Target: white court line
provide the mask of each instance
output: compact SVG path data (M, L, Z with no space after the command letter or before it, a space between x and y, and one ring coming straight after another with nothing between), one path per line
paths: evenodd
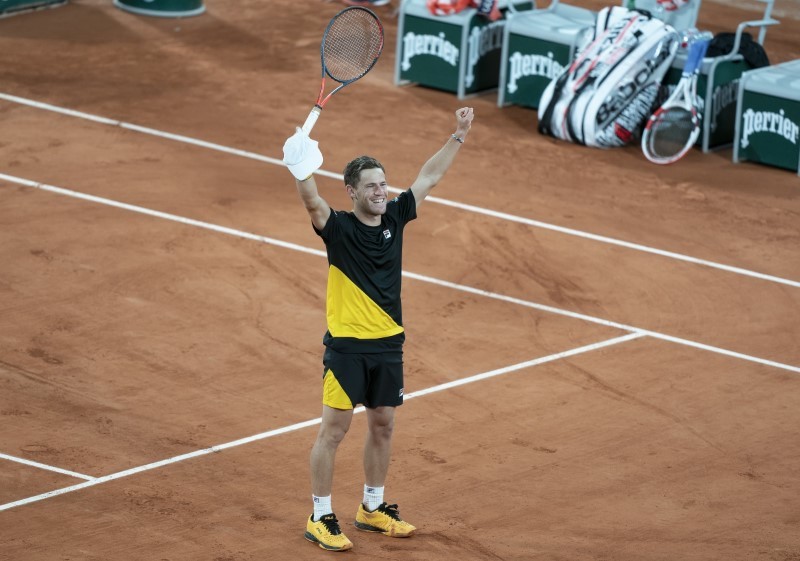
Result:
M555 314L645 335L657 339L714 353L794 372L800 373L800 367L782 363L745 354L645 329L608 320L545 305L479 289L409 272L403 272L404 276L418 280L461 291L523 306Z
M248 239L262 242L293 250L323 257L327 256L324 251L308 248L304 246L283 241L196 220L116 201L50 185L38 183L37 182L0 173L0 180L4 180L9 182L84 200L135 212L180 223Z
M403 276L417 280L465 292L511 303L559 315L631 332L641 333L662 340L740 359L790 371L800 373L800 367L785 364L741 353L616 322L512 297L409 272L403 271ZM327 257L326 252L309 248L296 244L174 215L71 190L0 173L0 179L10 182L131 211L239 237L253 240L322 257Z
M800 288L800 281L796 281L694 257L613 238L589 233L476 206L448 200L433 196L427 196L426 201L456 208L466 211L586 239L639 251L754 278ZM87 120L189 144L276 165L285 166L281 160L244 150L237 149L214 143L204 141L190 137L171 133L52 105L0 92L0 99L15 103ZM318 170L317 175L343 180L342 174ZM390 191L400 193L402 189L390 188Z
M316 418L211 447L96 478L89 481L0 505L0 512L9 509L82 489L190 459L287 433L320 424L322 418ZM633 333L512 365L417 391L404 396L404 400L415 398L520 370L633 340L645 336L639 333ZM361 413L366 409L362 406L355 409L353 413Z
M77 478L93 481L97 478L75 472L29 460L1 453L0 454L0 459L3 459L31 466L46 470L55 472Z

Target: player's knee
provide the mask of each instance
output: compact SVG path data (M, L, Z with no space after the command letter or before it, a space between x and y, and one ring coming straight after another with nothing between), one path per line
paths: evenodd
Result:
M345 427L337 425L328 425L321 428L318 438L323 443L328 446L337 447L344 439L348 431L348 427Z
M394 423L393 418L385 421L371 423L369 427L369 431L373 438L381 440L391 440L394 428Z

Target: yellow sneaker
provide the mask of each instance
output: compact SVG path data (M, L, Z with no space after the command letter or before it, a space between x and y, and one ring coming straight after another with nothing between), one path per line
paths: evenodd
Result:
M343 551L351 549L353 546L352 542L341 532L338 521L334 514L323 515L319 521L313 521L313 515L308 519L306 531L304 537L308 540L319 545L322 549L333 551Z
M389 505L384 502L373 511L366 510L363 504L360 505L356 516L355 526L358 529L371 532L379 532L391 537L409 537L415 532L416 528L412 525L402 520L399 515L398 504Z

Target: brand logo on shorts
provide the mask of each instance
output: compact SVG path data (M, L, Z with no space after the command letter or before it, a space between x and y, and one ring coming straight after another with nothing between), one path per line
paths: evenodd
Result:
M404 388L401 388L399 391L399 397L403 397L404 392Z
M391 237L391 233L389 229L387 229L383 231L383 234L386 239L390 239Z

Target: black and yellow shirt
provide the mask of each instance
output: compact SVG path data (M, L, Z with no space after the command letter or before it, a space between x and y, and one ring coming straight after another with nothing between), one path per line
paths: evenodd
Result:
M328 329L323 341L325 345L339 352L352 353L370 353L401 349L405 338L402 321L401 298L402 258L403 232L405 225L416 217L416 203L412 192L407 190L387 203L386 211L379 226L368 226L359 221L353 212L332 211L322 230L314 229L326 244L329 266L326 304Z

